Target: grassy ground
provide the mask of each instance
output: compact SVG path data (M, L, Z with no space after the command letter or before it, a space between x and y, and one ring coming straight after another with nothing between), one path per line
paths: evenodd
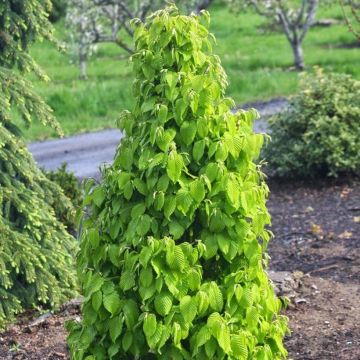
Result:
M35 81L35 85L39 92L52 107L66 135L109 127L113 127L117 116L122 109L130 108L132 103L131 87L132 79L131 68L126 60L121 58L125 55L116 45L106 44L99 47L97 53L88 64L89 79L85 81L78 80L78 68L70 62L68 54L58 52L53 45L44 42L33 47L32 54L51 77L52 82L46 84ZM291 71L292 61L292 54L284 35L280 33L272 33L264 31L264 19L254 14L249 13L236 16L228 12L225 6L216 5L209 9L212 18L211 29L218 41L215 51L220 56L229 77L229 86L228 93L238 103L267 99L279 96L286 96L295 92L298 84L298 73ZM330 71L347 72L360 79L360 48L349 46L355 43L353 35L349 33L344 25L336 25L329 28L312 28L305 40L304 48L306 66L320 65ZM41 139L54 136L52 131L34 122L33 126L24 133L28 139ZM318 18L341 17L338 7L334 6L320 11ZM61 22L56 25L56 35L61 39L66 39L65 25Z

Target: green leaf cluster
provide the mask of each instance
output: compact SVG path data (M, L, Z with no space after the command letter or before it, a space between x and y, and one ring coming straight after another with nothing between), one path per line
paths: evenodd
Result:
M335 177L345 173L360 173L360 82L349 75L332 73L325 73L317 67L313 72L303 75L299 93L292 98L288 107L281 113L271 119L270 128L272 140L265 152L270 166L276 175L286 177L313 177L321 175L326 175Z
M28 46L37 39L44 37L51 38L51 28L48 22L46 13L41 3L36 0L9 0L0 2L0 178L0 329L12 319L13 315L27 308L43 306L56 307L73 295L76 281L73 272L73 253L76 249L75 240L68 233L65 227L58 218L74 212L73 206L58 185L47 179L41 170L37 167L22 138L19 130L12 121L14 114L18 113L28 125L33 118L58 128L51 111L32 89L31 84L24 76L24 72L35 72L38 76L45 77L28 53Z
M263 176L255 162L263 142L263 136L252 132L252 122L258 116L255 110L232 113L233 100L224 97L226 78L218 57L211 52L212 38L208 31L209 15L205 11L199 16L181 16L174 5L149 16L145 24L135 21L136 45L137 50L132 59L135 74L134 91L136 104L132 112L122 112L118 125L127 133L118 149L112 166L104 169L102 182L98 185L87 183L84 203L90 206L90 216L85 216L78 259L78 273L84 294L83 321L69 324L70 333L68 342L73 360L133 359L281 359L287 355L282 340L287 328L286 318L280 315L281 302L276 297L265 270L265 250L271 233L264 228L271 222L265 203L268 192Z

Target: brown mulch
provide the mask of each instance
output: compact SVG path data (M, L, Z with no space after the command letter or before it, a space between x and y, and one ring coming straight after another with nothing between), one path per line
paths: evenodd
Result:
M303 360L353 360L360 359L360 181L351 179L341 181L319 180L313 184L270 181L271 195L268 204L273 220L272 229L277 238L270 243L269 252L271 256L270 269L278 271L296 272L297 276L301 275L301 285L286 312L289 318L292 334L285 339L290 359ZM69 359L65 343L66 333L63 326L64 321L78 316L78 307L71 306L55 315L45 316L34 325L28 314L19 318L19 322L0 335L0 359L43 360L58 360Z

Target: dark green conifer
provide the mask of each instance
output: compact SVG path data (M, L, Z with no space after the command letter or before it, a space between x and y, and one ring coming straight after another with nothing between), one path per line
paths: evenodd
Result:
M46 306L55 307L72 295L75 284L72 268L72 258L75 247L74 238L68 234L65 227L56 218L71 211L72 205L57 185L46 178L36 165L23 140L19 129L14 122L15 115L22 118L28 125L35 119L53 127L59 131L59 127L52 114L51 110L33 90L31 82L24 77L28 73L33 73L42 78L46 77L28 52L30 44L40 38L52 39L51 29L44 6L45 1L31 0L0 0L0 181L0 328L21 310L34 306Z

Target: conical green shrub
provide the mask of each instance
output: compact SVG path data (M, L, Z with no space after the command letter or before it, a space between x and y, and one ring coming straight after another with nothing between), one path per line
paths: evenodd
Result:
M275 296L264 267L266 263L265 249L271 234L265 228L271 221L265 204L268 190L258 166L255 162L263 142L263 135L253 133L252 122L257 115L256 111L232 113L233 101L224 97L226 78L218 57L212 54L212 37L208 30L209 15L205 11L199 16L181 16L174 5L151 15L144 24L135 21L136 52L132 59L135 74L134 93L136 104L132 112L122 112L119 124L126 134L119 147L112 166L104 170L102 184L92 187L89 182L85 202L91 206L91 216L85 219L78 262L78 271L85 298L82 323L70 323L69 343L73 360L130 359L279 359L287 357L282 339L287 329L287 320L279 314L281 303Z
M76 248L74 238L68 234L63 224L57 220L74 211L69 200L64 195L59 186L47 179L41 170L37 167L22 138L20 131L13 121L14 116L18 115L29 125L33 117L58 129L58 125L50 110L38 96L34 93L30 82L25 79L25 72L35 72L38 76L45 77L28 53L28 46L39 37L51 37L51 28L41 1L33 0L9 0L0 2L0 179L0 329L16 314L26 308L42 306L57 307L65 300L73 295L76 282L73 269L73 254Z

